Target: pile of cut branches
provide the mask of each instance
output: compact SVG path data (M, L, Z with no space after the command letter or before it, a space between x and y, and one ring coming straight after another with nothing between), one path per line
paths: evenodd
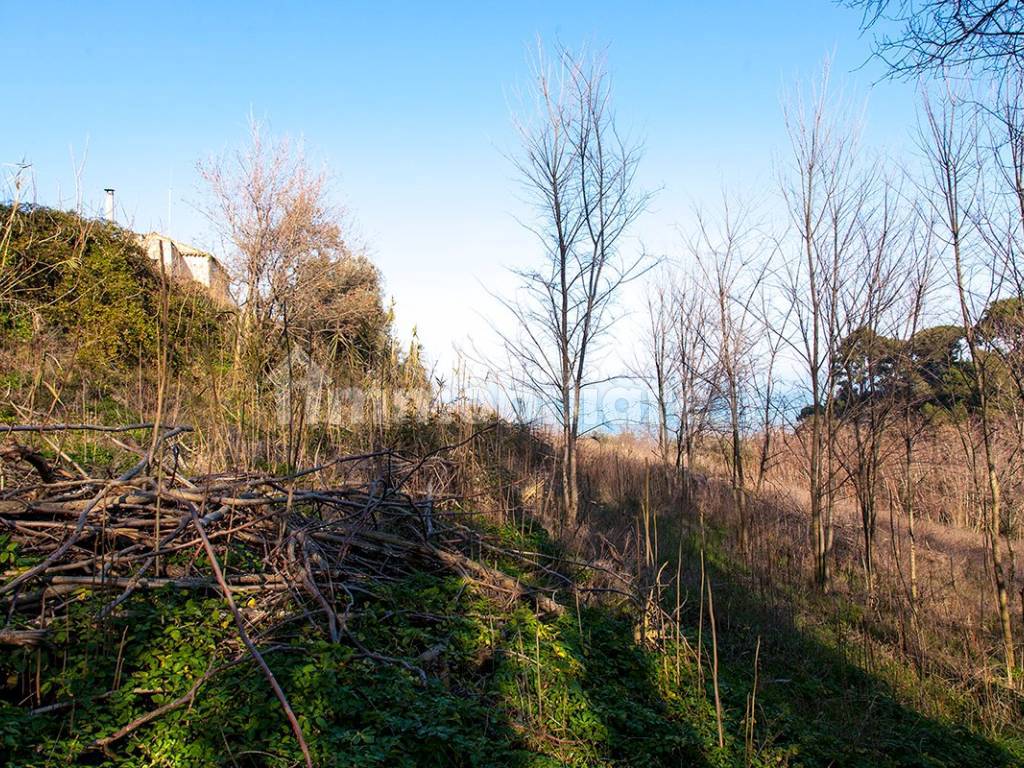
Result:
M0 427L7 435L1 453L8 485L0 493L0 533L16 545L20 563L0 573L0 645L32 645L47 642L48 631L83 591L104 595L98 620L119 610L134 593L164 587L220 593L234 617L239 642L231 665L250 657L261 667L308 758L299 723L253 638L284 617L312 622L334 642L347 641L373 661L404 666L426 682L425 674L413 660L388 658L365 646L348 629L349 612L379 584L400 580L412 570L454 572L499 599L529 600L539 613L561 613L555 593L572 588L572 581L551 562L530 561L541 577L528 585L488 563L501 557L526 558L539 554L504 550L476 527L466 524L457 497L408 491L412 486L448 489L451 470L443 449L416 459L391 450L336 457L318 466L277 476L250 472L188 475L179 444L190 428L131 425L121 431L152 428L154 438L130 468L115 477L90 476L79 467L52 466L46 456L13 440L17 433L91 429L86 425ZM227 665L208 671L184 697L126 726L96 746L103 748L172 707L189 704L204 681Z

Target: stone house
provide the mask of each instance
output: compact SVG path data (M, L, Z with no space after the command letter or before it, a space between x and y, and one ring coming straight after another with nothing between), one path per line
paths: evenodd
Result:
M140 245L146 252L150 259L158 265L162 262L164 272L174 279L186 281L193 281L202 285L214 300L225 305L235 304L229 292L229 277L227 271L213 255L159 233L152 232L145 235L138 235Z

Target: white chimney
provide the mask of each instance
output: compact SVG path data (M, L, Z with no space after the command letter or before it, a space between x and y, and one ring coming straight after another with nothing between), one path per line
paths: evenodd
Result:
M110 223L115 223L115 213L114 194L115 190L111 188L104 189L105 195L105 217Z

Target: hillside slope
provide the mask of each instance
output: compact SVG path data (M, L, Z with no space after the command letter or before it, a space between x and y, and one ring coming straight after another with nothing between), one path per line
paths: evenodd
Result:
M218 588L197 517L233 595L239 618L293 707L315 766L1008 766L1022 764L1022 742L1005 735L999 744L949 718L928 718L916 711L902 681L866 674L844 635L845 617L824 617L810 629L795 611L768 610L710 527L700 536L693 513L667 508L653 521L659 548L682 559L664 568L660 580L611 543L616 532L590 530L590 540L605 539L606 557L585 562L555 541L525 510L502 521L467 502L436 500L412 491L420 474L436 479L465 471L454 460L390 453L348 458L301 477L224 474L183 479L154 468L115 485L98 477L41 486L23 463L8 469L2 540L5 641L21 643L1 657L0 743L8 766L106 765L111 766L302 765L303 754L274 694L242 643L232 612ZM45 563L81 501L105 494L67 555ZM702 578L710 582L713 604L702 600ZM720 748L714 669L722 711Z

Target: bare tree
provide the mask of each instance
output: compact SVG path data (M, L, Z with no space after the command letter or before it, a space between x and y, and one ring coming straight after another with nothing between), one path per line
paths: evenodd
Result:
M752 384L758 415L757 427L760 434L755 485L755 491L760 492L763 488L770 468L777 453L775 437L780 425L785 422L785 414L788 409L786 399L778 393L779 379L776 369L784 342L784 331L789 325L789 314L791 305L783 309L781 316L776 317L776 311L772 305L774 297L769 270L760 284L756 298L756 322L761 335L759 359L753 373ZM773 245L770 260L777 254L777 246Z
M979 328L987 349L997 355L1013 391L1011 397L1002 399L1016 438L1016 449L1007 469L1012 479L1024 476L1024 264L1021 259L1021 250L1024 246L1024 72L1018 72L1004 81L996 102L990 133L998 194L993 195L1000 204L995 213L988 215L983 230L992 250L997 254L1003 292L1001 299L987 307ZM1007 526L1007 542L1019 531L1020 521L1010 519ZM1014 552L1010 547L1010 563L1011 581L1015 571ZM1013 514L1014 505L1007 505L1008 517ZM1024 609L1024 590L1021 603Z
M799 97L786 107L785 115L791 150L788 166L781 173L781 191L791 222L794 253L784 270L782 290L786 301L792 304L791 319L796 332L786 335L786 344L802 367L810 402L804 410L801 430L806 438L797 442L806 453L816 580L823 587L830 581L830 554L833 540L832 519L836 486L835 442L836 426L830 394L834 388L835 358L844 327L843 285L861 247L858 237L862 214L870 200L874 179L871 170L861 172L857 149L857 125L844 108L829 97L828 67L807 102Z
M1006 275L1015 293L1024 297L1024 265L1020 264L1019 255L1024 247L1024 72L1018 71L1003 80L993 107L989 109L989 137L999 186L1009 194L1002 196L1005 204L997 214L991 217L991 225L982 229L989 236L989 241L994 250L1001 254Z
M523 149L514 161L527 197L538 216L532 228L543 249L544 260L538 267L519 270L520 288L515 296L503 299L518 328L503 335L507 352L515 362L520 388L535 394L556 417L562 438L561 499L565 522L573 526L578 519L580 502L577 472L577 443L580 433L582 393L601 381L594 373L594 354L613 320L612 306L620 288L644 270L644 257L627 258L623 255L624 236L645 207L649 196L637 191L635 180L641 147L618 132L612 108L610 82L600 58L557 47L551 67L541 58L536 74L536 103L532 113L518 123Z
M884 179L877 187L870 190L870 202L859 212L857 253L846 266L843 290L839 293L843 308L839 318L842 340L832 356L834 388L830 395L837 424L852 440L852 450L837 450L837 456L854 490L861 518L864 572L869 592L874 589L874 544L877 522L877 511L885 444L896 402L896 368L899 357L900 303L903 298L913 260L910 219L900 206L901 191Z
M902 449L900 501L907 526L908 542L909 598L913 616L916 621L919 592L918 587L917 548L915 521L916 513L915 500L917 485L915 478L915 444L929 422L922 407L930 397L932 382L925 381L919 371L923 368L922 363L927 354L919 334L930 292L934 284L934 272L935 262L931 237L932 228L930 224L912 229L913 249L909 279L908 301L903 314L902 343L895 365L895 373L898 389L894 394L897 430Z
M209 201L204 212L231 247L228 264L241 309L238 354L250 353L257 368L265 364L269 355L268 341L276 336L295 285L296 272L304 262L317 258L333 258L344 250L340 224L341 214L328 202L326 174L311 169L301 147L286 139L268 139L264 125L254 119L250 124L249 144L241 150L199 164L200 175L208 187Z
M665 468L671 471L673 464L673 442L671 438L675 413L673 400L677 387L676 337L673 332L675 324L674 313L676 309L672 273L665 268L647 287L645 323L642 334L641 345L633 365L632 375L646 386L653 401L656 419L656 433L658 457Z
M658 457L679 483L685 499L690 499L697 450L702 438L710 432L717 388L720 378L717 367L715 320L711 297L698 270L665 267L648 285L647 307L640 351L633 365L633 375L647 387L655 408Z
M718 378L714 368L716 361L709 341L713 336L711 329L713 318L708 295L696 273L687 270L672 285L673 299L671 305L672 358L669 369L672 373L672 391L669 399L674 447L674 466L683 483L684 498L690 502L695 469L696 452L701 440L709 431L714 397L714 385Z
M743 448L749 425L756 339L754 334L756 301L767 268L759 253L761 242L746 205L733 205L723 194L723 211L717 227L703 214L697 213L698 234L690 249L700 267L711 310L713 338L708 340L714 359L716 397L725 413L724 428L728 448L726 457L735 509L739 522L739 547L745 553L749 547L748 492Z
M985 249L973 248L971 243L982 239L971 237L972 221L978 217L979 195L982 173L978 151L978 131L975 108L947 85L939 104L925 96L922 107L921 145L927 160L929 198L937 228L936 237L946 248L951 260L951 270L962 327L973 370L971 382L980 427L987 492L987 503L984 518L993 569L993 577L1001 626L1007 680L1012 683L1015 665L1011 622L1008 600L1008 577L1004 567L1000 536L1002 497L994 443L995 417L991 401L991 358L985 354L977 328L981 313L996 298L999 278L995 261Z

